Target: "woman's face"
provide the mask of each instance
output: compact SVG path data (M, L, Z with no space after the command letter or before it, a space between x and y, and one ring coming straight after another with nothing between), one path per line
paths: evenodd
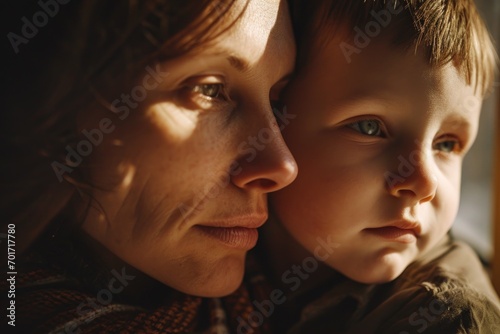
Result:
M272 112L270 101L278 96L294 66L295 48L286 5L277 0L251 0L241 19L202 51L192 55L185 55L158 65L145 68L143 79L112 101L113 115L104 110L96 110L82 125L82 133L96 143L84 161L91 181L96 187L92 194L102 211L92 208L83 225L84 230L120 258L148 275L179 291L200 296L218 296L230 293L241 284L246 253L257 241L257 229L267 218L266 194L284 187L294 180L297 173L295 161L284 143ZM289 117L285 111L282 117Z

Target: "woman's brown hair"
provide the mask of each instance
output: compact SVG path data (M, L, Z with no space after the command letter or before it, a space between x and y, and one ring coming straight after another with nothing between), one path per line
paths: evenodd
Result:
M91 187L85 179L80 166L58 179L53 166L67 166L65 147L75 145L81 137L76 124L77 113L97 103L108 106L115 93L129 91L132 86L144 73L145 67L192 52L206 45L227 29L237 20L244 10L234 4L236 0L144 0L140 1L124 0L90 0L60 5L58 14L25 45L18 45L18 54L13 55L7 75L9 80L2 118L2 155L9 158L1 165L2 184L0 199L4 230L8 224L16 224L17 246L19 251L24 249L52 222L60 215L75 196L84 196ZM28 14L40 9L34 0L32 6L23 6L20 15ZM16 14L12 14L13 20L11 25L16 24Z

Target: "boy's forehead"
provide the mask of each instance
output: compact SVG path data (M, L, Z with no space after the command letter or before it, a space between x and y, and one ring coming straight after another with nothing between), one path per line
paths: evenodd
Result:
M398 1L372 0L370 1L328 1L315 3L305 19L299 20L299 39L304 47L299 49L299 71L301 65L306 64L310 58L315 56L315 49L343 36L346 42L343 46L345 57L350 59L363 50L375 40L385 35L392 35L393 47L405 49L428 47L426 57L429 64L445 64L453 58L468 83L472 83L481 93L483 97L491 91L495 69L495 51L487 30L472 1L461 2L457 4L453 1ZM468 27L463 26L466 21Z
M311 51L313 55L310 60L314 63L314 58L318 58L319 63L333 71L324 75L341 75L349 82L353 81L358 84L369 83L373 81L383 81L394 82L405 81L411 84L411 80L404 80L414 76L417 81L424 80L440 83L444 77L449 77L451 72L454 78L462 82L465 86L469 86L466 82L465 76L454 61L439 65L431 65L427 58L429 49L422 46L417 47L413 46L405 47L394 43L392 33L381 34L371 39L366 39L360 48L360 42L361 38L348 32L348 25L338 25L333 34L322 33L328 37L318 38L318 43L314 44ZM358 81L356 75L364 75L364 80Z
M456 119L468 120L472 122L476 122L480 110L481 98L474 90L472 86L467 84L464 76L452 62L439 66L432 66L428 64L424 48L414 49L406 49L395 46L391 41L390 35L380 36L371 40L365 47L357 52L347 54L345 48L355 44L352 35L341 30L337 30L335 34L331 35L327 43L314 45L312 49L309 63L304 65L303 72L298 78L319 91L323 99L328 100L330 104L350 104L365 101L373 101L373 107L381 106L376 101L387 101L386 105L402 106L416 101L424 109L437 113L446 112L450 117L453 113Z

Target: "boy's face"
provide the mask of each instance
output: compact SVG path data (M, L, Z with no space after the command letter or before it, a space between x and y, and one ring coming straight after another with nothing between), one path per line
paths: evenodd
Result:
M415 259L437 243L449 230L456 215L459 199L462 159L476 137L481 104L480 98L464 81L452 64L433 69L427 65L422 54L413 55L413 48L408 52L394 47L379 38L373 39L369 46L350 56L352 61L348 63L339 45L340 36L325 47L310 51L311 57L287 90L285 100L289 113L297 116L286 127L283 134L299 166L299 175L295 182L271 196L272 205L281 222L296 240L312 253L318 248L318 238L328 239L337 246L331 255L321 254L322 259L329 265L352 279L366 283L386 282L395 278ZM344 37L342 41L353 44L352 38Z

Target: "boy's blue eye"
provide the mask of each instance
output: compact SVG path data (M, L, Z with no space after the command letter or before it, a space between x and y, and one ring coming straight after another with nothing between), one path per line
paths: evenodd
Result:
M379 121L374 119L367 119L369 120L364 120L356 122L349 124L349 127L365 135L370 136L380 136L382 135L382 131L381 126Z
M445 141L439 142L435 144L435 149L448 153L456 151L458 148L458 142L455 140L449 140Z

